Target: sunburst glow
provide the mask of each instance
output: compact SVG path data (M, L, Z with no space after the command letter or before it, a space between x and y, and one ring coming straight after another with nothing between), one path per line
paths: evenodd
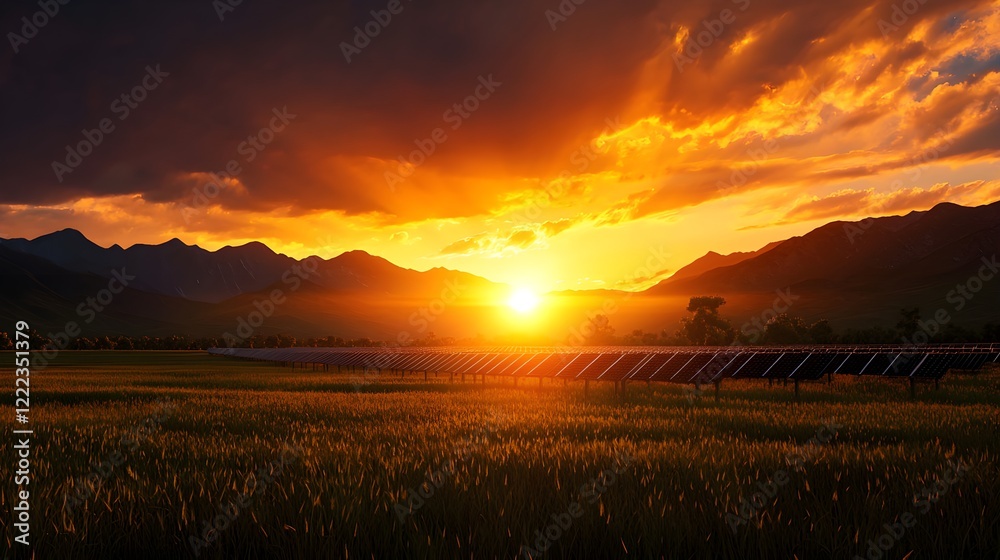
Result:
M517 312L523 314L529 313L535 310L540 302L539 296L532 291L526 288L519 288L512 293L507 302L508 306Z

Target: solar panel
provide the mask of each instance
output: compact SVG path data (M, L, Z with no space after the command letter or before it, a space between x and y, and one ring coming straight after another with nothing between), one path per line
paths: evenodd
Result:
M516 355L515 359L510 361L496 370L494 374L500 376L511 375L522 367L536 356L535 354L521 354Z
M842 374L852 374L859 375L865 368L871 360L875 357L876 353L860 352L858 353L851 353L838 369L835 373Z
M652 375L664 365L674 360L677 354L669 353L655 353L644 363L639 366L632 374L629 379L640 381L647 381L651 380Z
M726 377L723 372L735 359L736 361L741 354L733 352L726 352L714 355L711 360L692 377L689 381L693 381L697 378L704 382L714 382L719 379Z
M832 359L823 369L823 374L828 374L837 373L841 366L843 365L850 355L850 353L834 353Z
M626 356L625 354L613 353L601 354L589 364L581 370L573 377L580 379L599 379L607 371ZM559 377L566 377L568 372L564 371L559 373Z
M694 381L700 371L713 361L716 355L713 353L700 353L695 355L669 378L669 381L674 382L688 383Z
M897 356L897 354L883 353L877 353L859 374L864 375L883 375Z
M427 361L428 355L421 353L410 353L401 360L394 364L394 368L406 371L417 371L420 364Z
M435 355L429 363L425 365L425 369L429 371L439 372L442 371L442 365L451 359L452 355L445 353L434 353Z
M708 382L727 377L813 379L832 373L937 379L950 369L976 371L988 363L1000 361L996 345L967 345L933 346L918 352L912 347L886 345L879 347L824 346L807 351L801 348L732 350L724 347L679 349L675 351L638 352L622 347L588 348L586 352L568 352L558 348L525 347L463 348L426 350L411 348L286 348L276 349L218 348L208 350L211 355L225 356L283 363L336 365L342 367L541 377L547 376L612 381L620 380L690 382L694 380Z
M461 364L455 368L455 373L462 374L467 374L478 373L480 367L484 366L492 357L488 354L475 353L473 358Z
M766 377L773 378L792 378L793 374L799 367L808 358L809 354L804 352L787 352L781 354L775 361L771 368L765 373Z
M616 382L625 379L630 379L633 371L638 369L642 363L652 355L647 353L626 353L606 371L600 375L599 379Z
M483 369L480 373L487 375L496 375L518 359L522 355L518 354L498 354L498 359L490 363L487 369Z
M738 378L763 378L782 354L771 352L759 352L752 355L734 376Z
M446 361L439 366L440 367L439 371L449 373L458 373L457 368L474 357L470 354L465 353L461 353L452 356L452 358Z
M576 355L572 354L566 354L558 353L549 355L549 359L545 360L533 369L523 374L529 377L553 377L567 366L574 360Z
M969 371L974 371L980 369L986 362L989 356L988 354L982 353L974 353L966 356L961 366L954 368Z
M421 358L413 364L412 371L435 371L429 367L435 362L440 359L440 355L437 353L426 352L421 354Z
M550 358L552 354L532 354L530 358L524 361L517 367L506 373L506 374L517 376L525 375Z
M698 354L691 352L683 352L676 354L675 358L663 364L657 371L653 372L650 378L651 381L668 381L689 362Z
M891 364L883 374L890 377L909 377L924 359L925 354L915 353L901 353L895 357Z
M602 355L595 353L584 353L577 355L571 359L561 368L555 371L551 374L559 377L574 378Z
M930 379L939 379L949 370L951 363L960 355L947 353L931 353L926 355L910 374L911 377Z
M718 373L718 378L733 378L742 367L751 359L754 354L753 352L742 352L735 355Z
M827 373L827 369L837 358L837 354L817 353L811 353L797 367L788 377L792 379L807 380L814 380L819 379Z

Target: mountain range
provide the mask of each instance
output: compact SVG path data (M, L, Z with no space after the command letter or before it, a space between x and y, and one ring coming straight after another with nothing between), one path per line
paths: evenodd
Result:
M1000 243L1000 202L973 208L943 202L930 210L853 222L832 222L801 236L768 244L757 251L724 255L711 252L675 272L671 277L642 292L582 291L549 294L536 320L517 319L504 306L510 287L464 272L437 268L422 272L403 268L359 250L328 258L293 259L257 242L210 251L173 239L163 244L101 247L71 228L32 239L0 239L0 325L24 320L43 333L61 330L69 320L79 323L84 335L159 335L220 336L238 333L358 337L405 341L432 335L464 337L535 333L560 342L598 312L608 315L617 331L675 329L691 295L721 295L728 301L722 312L738 326L788 306L788 312L809 320L828 319L835 328L894 324L902 307L920 307L925 318L944 308L957 325L976 326L1000 318L1000 282L991 282Z

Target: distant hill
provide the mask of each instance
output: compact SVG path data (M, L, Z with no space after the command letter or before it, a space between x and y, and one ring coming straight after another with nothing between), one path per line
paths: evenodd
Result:
M698 276L713 269L734 265L749 259L760 255L780 245L781 241L775 241L756 251L748 252L736 252L724 255L711 251L687 265L681 268L668 278L672 281Z
M719 294L733 297L768 294L786 288L803 297L796 313L815 318L826 317L842 324L862 326L876 322L891 324L900 308L919 306L927 316L939 308L953 309L958 304L947 301L950 293L978 272L984 261L1000 253L1000 203L971 208L943 202L930 210L857 222L832 222L801 236L789 239L763 253L732 265L715 268L694 276L667 279L649 290L648 295ZM964 307L956 320L964 324L977 324L1000 317L1000 281L999 277L995 284L988 284L977 296L979 300Z
M291 334L298 337L327 335L395 340L450 336L492 336L514 332L543 333L557 343L575 335L594 313L608 314L619 335L641 328L649 332L675 329L690 296L723 295L728 301L722 312L738 326L754 318L766 320L782 296L793 300L788 312L811 320L826 318L837 328L895 324L901 307L921 307L925 318L944 308L958 325L973 326L1000 319L1000 277L987 283L958 309L956 290L1000 252L1000 203L972 208L943 203L927 211L854 222L832 222L797 238L771 243L757 251L722 255L711 251L645 292L632 293L610 290L556 292L545 298L543 311L533 318L516 317L503 305L510 288L467 273L440 268L418 272L361 251L350 251L331 259L296 260L256 243L210 251L174 240L158 245L101 248L75 230L64 230L34 239L0 240L0 321L29 320L38 330L61 329L67 320L79 320L78 306L104 289L116 271L124 270L136 279L86 326L90 334L221 336L232 333L258 309L271 309L275 293L282 297L255 330L255 334ZM312 274L301 273L305 264L315 265Z

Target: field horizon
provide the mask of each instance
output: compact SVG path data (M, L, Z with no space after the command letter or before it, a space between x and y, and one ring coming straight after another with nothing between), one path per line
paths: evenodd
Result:
M66 352L32 378L36 515L32 540L39 557L252 558L495 558L617 558L746 557L867 558L869 543L893 541L884 558L985 558L1000 553L1000 485L995 476L1000 448L995 432L1000 396L1000 371L946 376L939 391L927 390L911 401L904 383L836 375L832 383L804 383L798 404L790 388L737 380L723 385L718 399L696 398L675 385L634 386L623 396L597 385L585 397L579 384L450 383L448 377L380 375L376 378L281 367L190 352L114 352Z

